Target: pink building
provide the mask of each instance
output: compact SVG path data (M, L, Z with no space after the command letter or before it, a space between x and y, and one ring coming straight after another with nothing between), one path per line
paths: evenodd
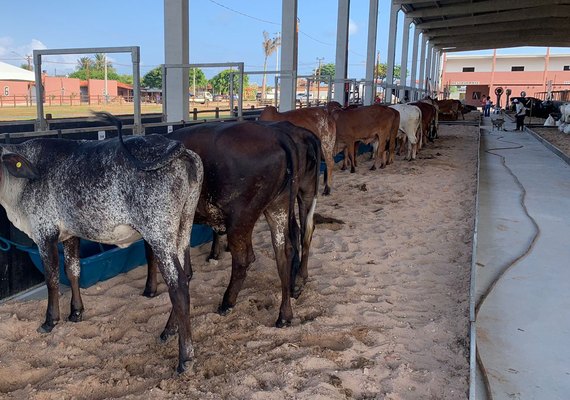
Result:
M64 104L95 103L103 101L105 92L105 80L91 79L82 82L79 78L74 78L50 76L44 74L42 78L44 89L44 103L50 105ZM30 98L35 102L36 95L34 82L12 81L0 81L0 106L9 105L27 105ZM133 90L132 85L121 83L114 80L107 80L107 91L111 100L119 96L130 100L133 94Z
M552 54L547 53L542 55L499 55L495 53L491 55L463 56L444 54L441 83L443 87L449 91L449 97L464 100L466 104L480 106L482 96L490 96L496 102L495 88L500 87L512 90L511 97L520 96L523 90L527 96L539 97L536 95L541 92L566 90L570 90L570 55ZM502 106L505 106L505 94L502 98Z

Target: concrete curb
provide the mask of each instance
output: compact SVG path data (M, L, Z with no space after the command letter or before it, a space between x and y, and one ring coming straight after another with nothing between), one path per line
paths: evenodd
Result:
M551 151L565 162L570 165L570 159L567 155L554 145L552 144L535 132L530 128L526 126L525 127L525 131L530 134L536 139L544 145L545 147Z

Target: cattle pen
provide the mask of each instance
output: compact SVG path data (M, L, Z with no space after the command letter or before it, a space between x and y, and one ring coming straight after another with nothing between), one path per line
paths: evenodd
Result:
M271 326L279 300L271 246L265 222L259 222L254 233L254 248L257 257L233 313L222 318L215 311L230 271L228 254L216 262L205 262L207 245L193 249L195 275L191 284L192 316L197 355L193 370L183 377L174 377L170 366L177 355L173 343L159 344L148 332L158 335L169 307L168 296L162 283L157 297L149 300L141 296L145 277L144 267L83 290L87 311L83 323L62 322L53 337L44 337L34 331L43 300L0 305L0 346L5 354L12 354L0 368L10 366L11 374L1 373L0 389L12 396L48 398L54 394L92 398L122 397L191 398L316 398L366 398L380 395L390 398L405 392L407 398L465 398L468 387L469 275L475 204L478 128L467 126L442 127L439 140L427 146L413 163L400 160L380 171L368 171L367 155L360 156L360 167L356 174L338 173L332 195L319 198L317 225L309 266L310 281L295 305L293 327L277 330ZM33 374L13 373L20 368Z

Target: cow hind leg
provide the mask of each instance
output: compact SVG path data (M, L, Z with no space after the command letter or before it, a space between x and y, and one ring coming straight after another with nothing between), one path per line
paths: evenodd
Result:
M252 235L253 227L249 224L246 226L242 226L240 230L233 227L229 227L227 237L230 250L232 257L232 270L229 284L224 294L222 302L218 308L219 315L227 315L235 305L237 301L237 297L240 291L247 274L247 270L250 264L255 261L252 244Z
M329 153L325 154L324 155L325 162L326 164L326 168L324 176L324 186L323 195L330 195L331 191L332 181L332 177L334 165L334 161L332 152Z
M147 261L147 279L145 284L145 288L143 292L143 296L150 298L155 297L157 292L157 273L158 269L157 262L151 247L145 239L144 244L145 254Z
M180 373L184 372L188 367L194 356L194 351L191 334L190 313L190 302L188 278L179 259L178 249L169 245L164 246L165 240L160 240L155 242L151 240L149 243L157 260L158 267L168 288L169 295L172 305L172 311L169 320L165 329L161 335L161 339L167 338L173 332L164 332L168 329L178 330L179 342L179 360L177 370Z
M302 195L299 200L299 219L301 228L302 248L302 252L300 268L299 272L295 278L292 293L292 297L296 299L300 296L308 278L308 262L310 247L312 240L313 233L315 228L314 221L314 213L316 206L317 200L316 196L310 196Z
M38 244L41 258L44 266L46 283L48 290L48 302L45 322L38 328L38 332L43 333L50 333L60 319L59 304L59 258L57 246L57 235L53 235Z
M282 299L278 318L274 326L279 328L290 325L293 317L291 302L291 297L292 287L291 282L296 280L296 275L293 268L293 245L291 242L289 234L289 212L294 212L294 210L289 210L286 203L282 201L282 205L274 204L265 211L266 218L271 231L272 241L275 254L278 272L280 278L282 291Z
M70 283L72 295L71 298L71 311L68 320L74 322L81 322L84 308L80 293L79 281L80 275L80 239L77 237L73 237L63 242L64 256L64 262L66 275Z

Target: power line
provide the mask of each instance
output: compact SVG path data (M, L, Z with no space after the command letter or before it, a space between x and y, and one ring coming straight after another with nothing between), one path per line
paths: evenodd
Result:
M218 2L213 0L209 0L210 2L228 10L246 17L252 19L262 22L274 25L281 25L279 24L274 22L261 19L242 12L236 10L222 4L218 3Z

